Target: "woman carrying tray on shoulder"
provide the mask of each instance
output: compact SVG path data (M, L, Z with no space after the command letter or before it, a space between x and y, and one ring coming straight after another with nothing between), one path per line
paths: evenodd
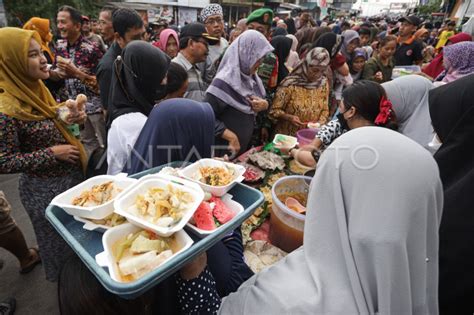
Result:
M84 120L85 113L77 109L77 104L71 103L74 110L65 119L67 123L60 120L57 113L59 106L42 81L49 77L46 58L41 50L41 39L36 32L12 28L2 28L0 32L0 101L0 173L21 173L19 181L20 199L33 224L46 274L47 281L56 281L60 269L71 250L45 218L45 209L55 196L80 182L83 177L83 170L86 164L86 155L81 143L68 128L68 124L79 123Z

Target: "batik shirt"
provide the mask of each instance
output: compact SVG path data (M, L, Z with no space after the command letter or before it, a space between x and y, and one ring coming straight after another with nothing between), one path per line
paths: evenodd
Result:
M56 57L59 56L72 60L73 64L83 72L95 76L98 64L103 55L97 45L86 39L81 35L78 40L72 45L69 45L68 40L58 40L57 46ZM102 112L101 101L98 92L97 82L83 82L76 78L64 79L64 86L60 89L58 97L61 102L71 99L75 99L78 94L84 94L88 97L88 101L86 104L86 114L93 114Z

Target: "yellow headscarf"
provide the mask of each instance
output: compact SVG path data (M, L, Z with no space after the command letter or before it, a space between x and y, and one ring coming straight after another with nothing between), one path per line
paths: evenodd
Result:
M42 80L34 80L29 78L28 73L28 52L31 39L35 39L40 44L41 38L37 32L25 30L18 28L5 27L0 29L0 72L0 112L12 117L22 120L29 121L38 121L51 118L64 137L70 144L75 146L79 149L81 162L84 170L87 164L87 157L84 149L80 141L73 136L64 123L57 119L56 112L59 106L54 99Z
M52 61L54 61L55 57L53 53L49 47L49 43L52 39L52 35L50 31L50 20L36 17L34 17L24 24L23 29L28 30L37 31L41 38L41 47L44 52L48 54Z

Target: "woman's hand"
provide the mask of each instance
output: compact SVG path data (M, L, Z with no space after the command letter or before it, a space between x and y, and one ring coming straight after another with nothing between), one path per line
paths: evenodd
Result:
M268 109L269 104L268 103L266 100L255 96L250 96L249 98L253 111L257 113Z
M238 154L238 153L240 150L241 149L239 140L236 134L230 130L228 129L226 129L223 134L222 137L224 139L228 141L229 143L228 148L233 154L234 155Z
M204 270L207 264L207 256L206 252L204 252L198 256L192 261L183 267L180 271L180 277L184 280L191 280L197 278Z
M305 128L306 126L306 124L302 122L301 121L299 117L295 115L287 115L286 120L288 121L295 126L299 128Z
M75 146L71 145L59 145L51 147L51 149L56 159L70 163L75 164L79 161L80 155L79 149Z
M76 123L79 124L83 124L85 121L87 117L85 111L81 111L74 114L70 113L67 117L65 122L68 124L72 124Z

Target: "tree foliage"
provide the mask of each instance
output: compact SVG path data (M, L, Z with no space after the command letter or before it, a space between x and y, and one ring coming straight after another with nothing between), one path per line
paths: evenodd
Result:
M93 16L97 16L100 9L105 1L101 0L4 0L4 5L7 16L8 22L10 26L20 26L30 19L32 17L38 17L47 18L54 21L58 9L63 5L70 5L80 10L83 15Z
M418 14L422 16L429 16L434 12L439 12L440 10L442 0L430 0L426 5L422 5L418 6Z

